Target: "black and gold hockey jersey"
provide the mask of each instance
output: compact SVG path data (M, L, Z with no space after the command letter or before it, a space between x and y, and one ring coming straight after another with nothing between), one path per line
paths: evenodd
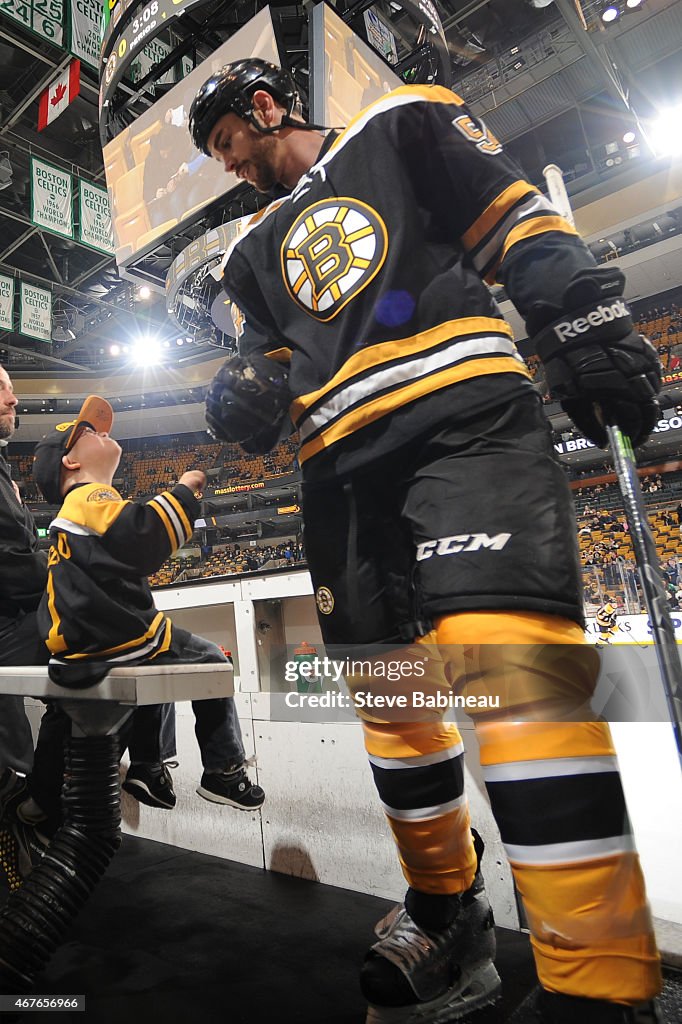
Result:
M610 601L599 607L596 614L596 622L600 631L611 631L615 632L617 629L617 609Z
M53 657L63 661L102 660L123 663L136 659L151 659L168 649L171 639L171 621L155 607L146 577L157 570L166 559L189 540L200 505L189 488L180 484L143 504L123 500L113 486L91 483L77 486L68 492L57 518L51 523L47 589L38 611L38 628Z
M230 297L242 355L259 352L290 363L291 415L301 437L300 459L306 478L358 468L443 420L466 419L531 387L528 371L515 347L512 332L484 283L501 282L524 317L536 300L560 304L566 284L578 269L594 266L594 260L573 229L536 188L523 179L498 142L455 94L440 86L404 86L367 107L339 136L326 138L318 162L302 177L291 194L257 215L227 253L223 286Z

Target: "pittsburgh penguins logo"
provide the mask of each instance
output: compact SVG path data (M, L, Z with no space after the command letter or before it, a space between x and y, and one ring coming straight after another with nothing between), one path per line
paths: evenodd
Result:
M357 199L344 198L326 199L313 204L300 214L291 227L282 245L281 258L284 281L292 298L317 320L328 321L369 284L384 262L387 251L387 232L384 223L374 210Z

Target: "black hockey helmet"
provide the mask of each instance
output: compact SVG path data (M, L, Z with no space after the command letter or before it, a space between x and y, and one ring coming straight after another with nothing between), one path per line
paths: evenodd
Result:
M248 121L262 133L268 134L284 125L304 126L291 120L292 113L301 114L301 100L292 76L283 69L265 60L258 58L247 58L226 64L202 85L192 103L189 114L189 128L194 144L199 150L208 155L207 142L213 127L222 115L231 112ZM282 124L273 129L263 129L254 116L252 100L254 92L262 88L286 109Z

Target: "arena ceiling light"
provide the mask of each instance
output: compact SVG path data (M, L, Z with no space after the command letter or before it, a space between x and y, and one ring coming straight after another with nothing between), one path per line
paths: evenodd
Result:
M604 22L609 23L618 19L621 13L620 7L615 4L607 4L603 9L601 17Z
M156 338L146 337L140 337L135 342L133 347L132 356L135 363L141 367L151 367L159 364L162 359L162 349L161 344Z
M658 156L670 155L675 156L682 155L682 103L678 103L673 107L660 111L659 116L651 125L649 131L649 140L654 153Z

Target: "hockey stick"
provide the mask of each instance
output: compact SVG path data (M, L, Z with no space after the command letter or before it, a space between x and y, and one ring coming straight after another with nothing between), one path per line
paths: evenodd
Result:
M682 666L676 642L674 628L662 580L662 574L654 541L648 522L641 490L636 471L636 463L630 439L617 426L606 424L599 408L594 409L605 427L632 540L635 557L655 645L656 653L680 761L682 766ZM543 171L551 201L571 224L575 223L561 168L551 163Z
M682 668L671 615L662 580L662 575L655 544L649 524L636 470L636 463L630 439L615 425L605 425L631 537L641 584L655 644L656 653L680 761L682 766Z

